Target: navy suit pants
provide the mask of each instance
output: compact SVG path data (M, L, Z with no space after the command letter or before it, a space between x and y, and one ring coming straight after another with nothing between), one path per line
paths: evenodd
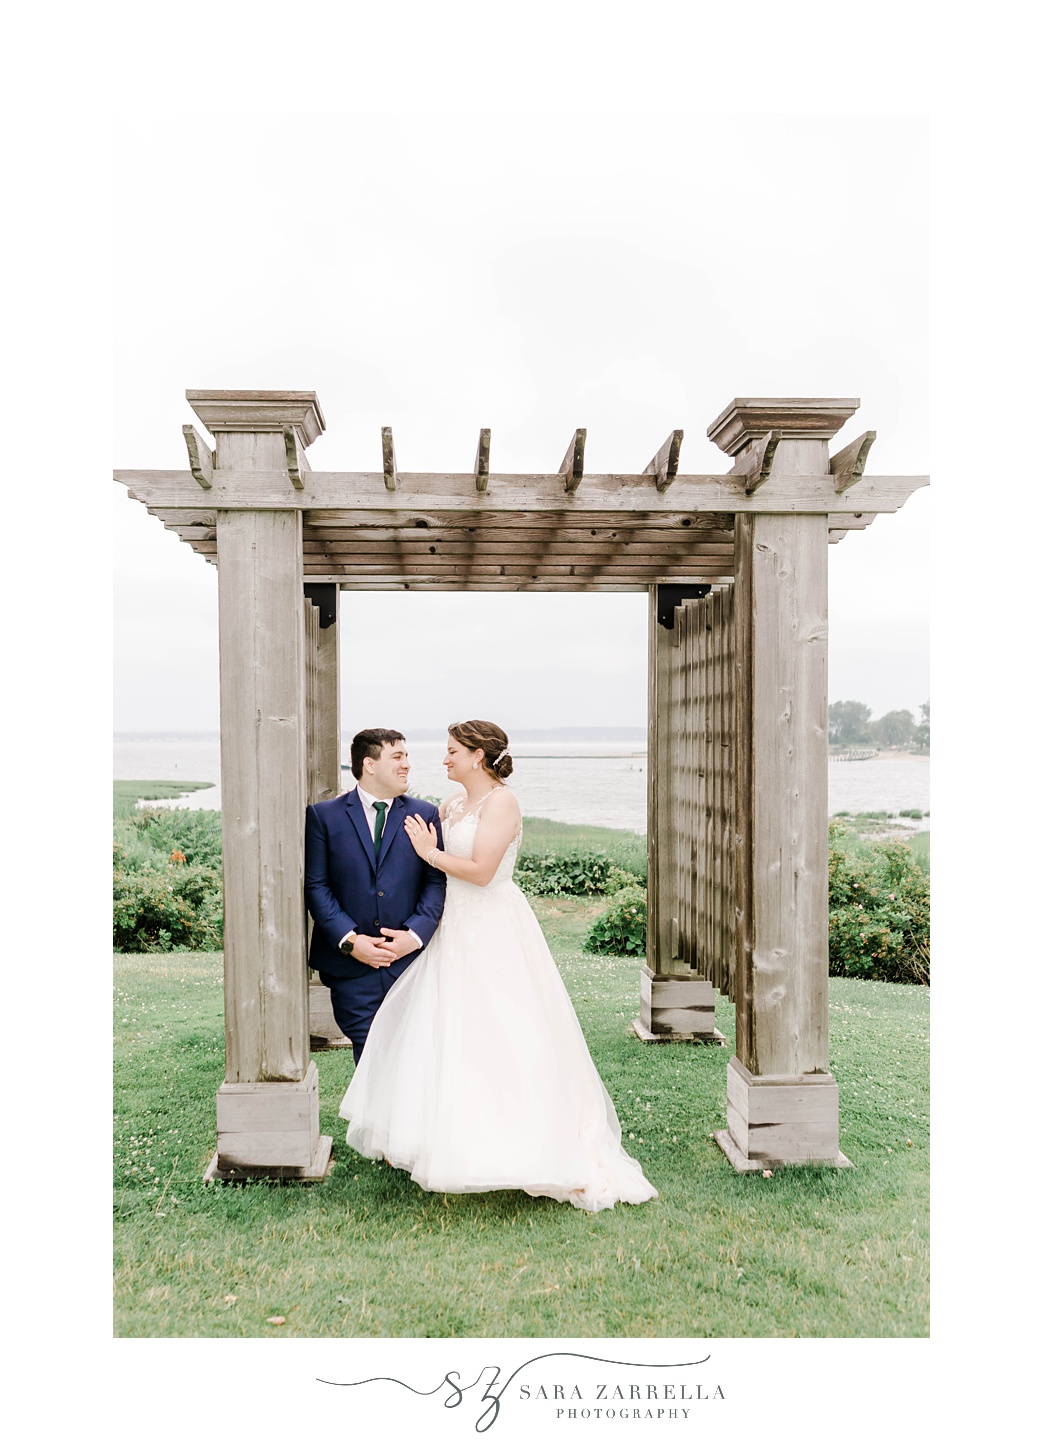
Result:
M357 1066L363 1051L373 1019L392 985L412 964L401 965L393 962L388 968L369 969L365 976L349 978L328 976L320 971L320 981L330 989L332 1010L336 1021L342 1032L351 1040L354 1060Z

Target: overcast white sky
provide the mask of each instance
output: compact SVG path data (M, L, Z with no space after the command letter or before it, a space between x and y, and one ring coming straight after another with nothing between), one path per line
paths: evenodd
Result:
M314 469L378 469L381 424L393 425L400 469L469 469L480 427L491 426L494 470L554 471L576 426L586 426L588 471L640 470L673 427L684 428L683 470L708 473L729 466L704 432L735 395L858 395L863 405L836 442L876 428L870 472L928 473L927 125L922 116L454 116L242 115L141 119L118 130L117 197L130 222L119 228L116 270L116 466L184 469L185 387L316 389L328 430L308 452ZM643 723L645 712L645 595L342 594L343 726L348 733L373 717L372 683L380 680L380 718L418 728L478 714L509 727ZM113 484L115 554L115 728L120 731L218 728L216 573ZM928 699L928 490L830 550L830 699L864 699L877 714ZM840 217L825 201L823 177L866 199ZM201 157L219 159L205 185L193 178Z

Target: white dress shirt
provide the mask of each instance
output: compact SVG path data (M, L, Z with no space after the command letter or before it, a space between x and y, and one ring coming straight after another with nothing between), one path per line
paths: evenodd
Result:
M357 795L364 811L371 837L375 840L377 815L376 804L378 800L385 800L389 812L394 797L381 798L372 795L359 786L356 786ZM424 943L413 930L406 929L416 942L419 949L423 949ZM349 934L345 934L338 946L342 946ZM387 829L387 814L383 828Z

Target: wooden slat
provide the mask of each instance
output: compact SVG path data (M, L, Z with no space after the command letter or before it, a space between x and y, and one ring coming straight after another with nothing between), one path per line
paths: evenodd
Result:
M381 430L383 465L383 484L386 491L395 492L398 488L398 476L396 463L392 429L385 426Z
M474 469L474 480L477 493L487 493L489 476L489 463L491 432L490 428L482 428L480 434Z
M518 530L533 530L542 537L549 532L573 530L579 533L617 530L622 527L637 527L663 532L709 529L733 532L733 515L722 511L676 512L667 510L643 511L631 498L626 509L614 508L576 512L573 501L563 501L558 497L553 509L512 509L504 512L490 506L496 501L484 501L479 509L473 501L453 509L419 510L390 507L386 510L331 508L309 508L305 514L305 528L317 528L452 530L472 528L513 533ZM841 527L839 522L851 516L844 514L831 519L831 527Z
M304 485L302 474L307 472L309 468L303 449L298 453L296 433L294 429L288 425L282 429L286 456L286 465L288 474L294 487L299 490L303 489Z
M678 473L680 448L683 437L683 430L675 429L661 447L647 466L644 472L654 478L657 490L662 492L674 481Z
M630 540L654 548L685 548L710 543L733 544L734 529L701 527L657 528L622 513L612 528L573 527L570 523L536 526L487 521L476 525L453 525L438 527L395 525L355 527L313 524L305 514L303 537L305 541L378 543L396 538L419 545L437 542L465 542L477 534L485 543L513 544L531 542L542 546L549 542L609 544L618 540ZM202 521L181 510L183 518L177 517L177 511L162 511L171 527L199 527Z
M529 568L544 564L593 566L614 561L621 567L677 569L706 562L728 564L734 559L734 550L731 545L713 544L697 549L667 551L644 549L638 546L568 546L560 549L531 543L514 548L508 545L485 546L477 537L464 544L433 544L426 547L392 541L361 547L310 541L304 547L304 558L311 559L323 557L338 563L356 563L378 568L389 560L404 559L417 567L436 563L450 565L472 557L477 549L481 561L490 565ZM212 535L206 535L194 542L205 544L212 541Z
M705 975L714 981L718 974L719 951L718 942L718 926L721 909L721 885L719 855L719 837L721 813L721 747L720 702L722 686L722 654L721 595L714 591L707 600L709 610L710 678L709 682L710 710L709 732L710 738L707 766L707 830L708 916L705 952L706 956Z
M499 577L556 579L593 578L650 583L661 580L698 582L702 578L730 578L733 573L733 561L708 561L673 565L658 563L611 564L529 565L507 561L499 564L439 562L433 559L412 567L394 559L382 564L367 564L352 560L336 561L323 555L309 557L308 567L312 571L322 569L335 574L339 571L360 579L420 578L458 580L468 576L493 579ZM203 544L196 546L199 551L212 550L212 546Z
M745 480L745 493L750 494L762 487L770 478L777 448L784 436L780 430L772 429L761 438L754 441L739 456L733 471L743 476Z
M868 430L829 459L829 470L835 481L835 487L837 494L846 491L862 478L870 449L877 436L876 430Z
M306 602L305 609L307 644L306 668L307 696L307 800L313 802L329 799L339 794L341 788L338 623L335 619L323 629L320 625L318 607Z
M212 451L192 425L183 425L182 429L186 444L192 476L203 489L211 490L213 482L214 462Z
M727 817L722 842L722 876L725 883L725 898L726 908L723 926L723 957L721 990L733 999L736 968L736 908L734 839L736 812L736 730L735 704L737 663L735 633L735 591L732 585L724 592L728 667L726 675L725 716L726 748L725 752Z
M567 494L574 493L583 477L586 428L579 428L574 434L558 471L559 476L564 476L564 487Z

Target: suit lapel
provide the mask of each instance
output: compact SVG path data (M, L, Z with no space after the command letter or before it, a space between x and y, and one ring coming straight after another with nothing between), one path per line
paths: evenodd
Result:
M376 858L373 840L369 830L366 814L356 789L352 789L347 795L345 802L348 816L357 831L371 866L375 873L376 867Z

